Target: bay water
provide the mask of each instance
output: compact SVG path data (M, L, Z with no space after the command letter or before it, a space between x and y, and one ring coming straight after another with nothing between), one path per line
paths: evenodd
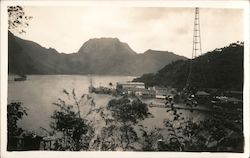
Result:
M63 91L64 89L71 93L74 88L78 98L83 94L88 94L88 88L92 81L92 85L96 87L100 86L111 87L115 88L116 83L119 82L132 81L136 76L117 76L87 75L28 75L27 80L23 81L14 81L14 76L9 75L8 80L8 103L15 102L22 102L24 107L27 108L28 115L18 122L19 126L26 130L35 132L40 134L42 131L40 127L50 130L51 117L53 113L53 111L59 108L52 104L58 101L58 98L63 98L64 94ZM151 129L161 127L163 126L163 120L167 118L169 114L165 111L167 110L163 108L152 107L154 108L149 108L149 112L155 117L146 119L140 123ZM109 95L99 94L91 94L95 101L97 106L106 106L109 100L113 99L114 97ZM195 115L196 118L203 117L203 115L195 112L192 114L188 111L181 110L186 116Z

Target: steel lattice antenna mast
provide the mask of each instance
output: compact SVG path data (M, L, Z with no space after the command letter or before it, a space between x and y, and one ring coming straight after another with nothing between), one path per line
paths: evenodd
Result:
M187 87L191 86L191 82L192 68L193 61L197 56L202 55L201 41L200 24L199 13L199 9L197 6L195 9L194 29L193 32L193 40L192 57L190 63L190 68L188 77L187 81L186 86Z
M201 41L200 27L199 12L199 8L195 8L195 15L194 26L193 41L192 59L193 59L202 54Z

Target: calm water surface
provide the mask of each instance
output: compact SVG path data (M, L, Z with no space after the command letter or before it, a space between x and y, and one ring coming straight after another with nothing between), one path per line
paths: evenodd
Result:
M80 97L84 93L88 93L88 87L90 84L91 77L94 86L108 86L110 82L114 85L118 82L129 81L136 77L130 76L96 76L72 75L29 75L26 81L13 82L15 76L9 76L8 87L8 103L15 101L19 101L23 102L23 105L28 108L28 116L23 119L20 124L23 128L37 131L41 127L49 128L50 117L53 113L53 112L57 107L51 103L58 101L57 100L58 98L63 96L63 89L70 91L75 88L76 94ZM93 95L98 106L99 105L106 105L108 101L113 97L105 95Z
M56 102L59 97L61 98L64 96L62 91L65 89L71 92L74 88L79 98L83 93L88 93L88 87L90 84L91 77L93 86L109 86L110 81L115 87L117 82L131 81L135 76L92 76L92 77L85 75L29 75L26 81L14 82L14 76L9 76L8 87L8 103L15 101L21 101L28 110L28 116L19 121L19 125L23 128L27 130L31 130L40 133L41 131L40 127L50 129L49 125L51 120L50 117L57 108L56 106L51 103ZM160 108L149 108L149 110L154 116L154 118L149 118L141 122L141 123L149 128L162 127L163 125L162 123L164 119L168 118L168 114L166 113L166 109ZM94 98L97 105L100 106L106 106L109 100L114 97L107 95L101 95L91 94ZM203 117L203 115L199 113L192 113L198 118ZM182 111L186 116L190 116L190 111Z

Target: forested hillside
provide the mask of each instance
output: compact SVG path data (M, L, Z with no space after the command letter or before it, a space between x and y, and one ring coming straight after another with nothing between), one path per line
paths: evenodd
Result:
M233 43L226 47L214 50L205 54L194 59L192 63L192 71L190 80L190 84L195 87L212 88L226 89L235 90L243 90L243 69L244 47L242 43L240 44ZM189 72L190 72L190 60L181 60L170 63L156 73L154 74L145 74L138 78L133 81L145 82L149 86L155 85L166 86L170 86L178 88L183 88L186 84Z

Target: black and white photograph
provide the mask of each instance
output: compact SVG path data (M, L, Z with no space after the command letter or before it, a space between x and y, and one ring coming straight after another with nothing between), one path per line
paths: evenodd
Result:
M205 5L181 5L173 5L159 1L149 3L126 1L109 2L99 1L86 3L82 2L44 2L18 3L5 1L1 7L1 28L5 41L1 40L1 81L1 85L6 90L1 89L1 151L3 157L13 154L19 154L40 151L47 154L64 153L111 153L168 154L203 153L218 154L225 153L245 157L249 146L249 117L249 104L248 100L249 94L248 62L249 54L249 35L246 35L246 16L249 11L243 4L249 5L248 1L230 3L225 0L216 7L216 3Z

